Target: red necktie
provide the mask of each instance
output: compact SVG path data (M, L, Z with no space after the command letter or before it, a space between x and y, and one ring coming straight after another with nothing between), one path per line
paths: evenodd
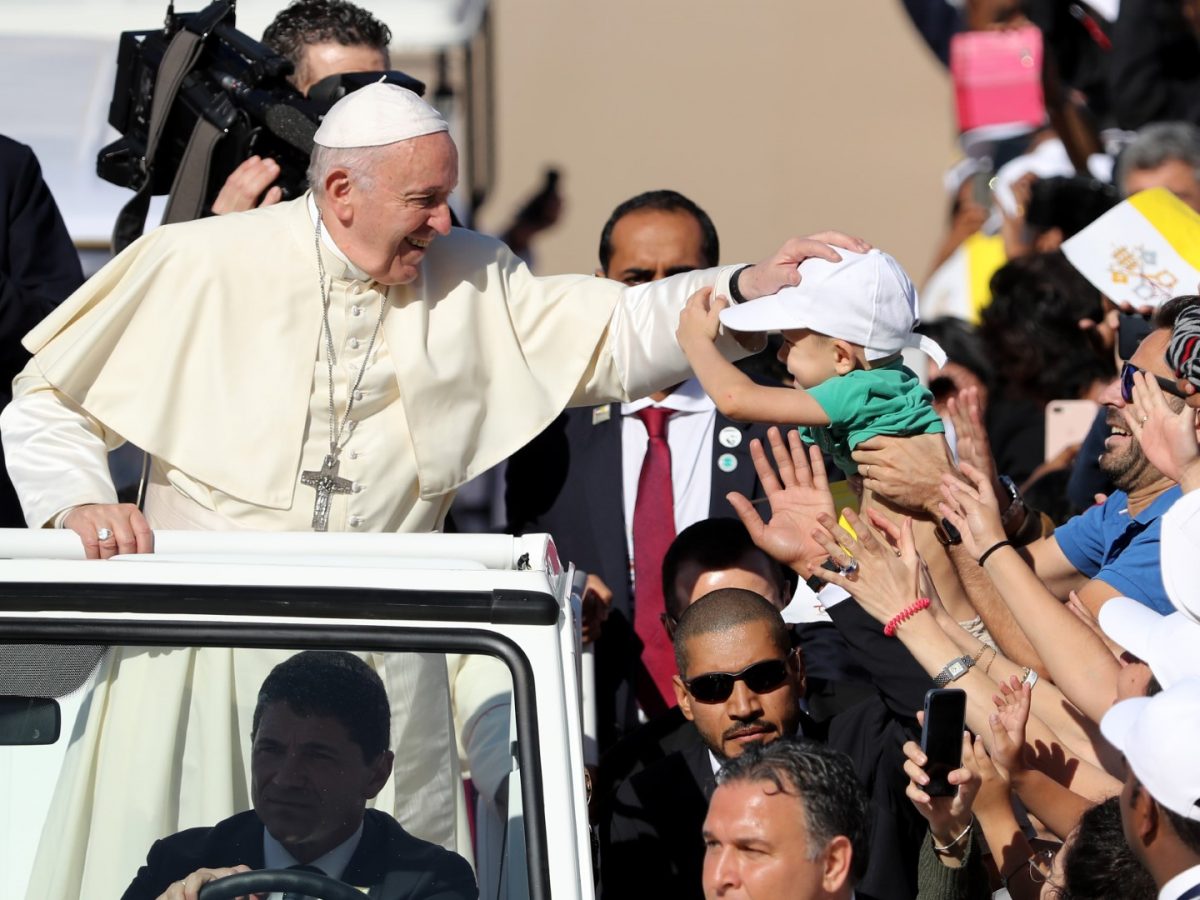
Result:
M638 701L647 716L653 716L675 705L672 677L676 673L673 649L660 619L665 610L661 576L664 556L675 536L674 500L671 473L671 457L666 435L667 421L673 410L649 407L636 413L647 429L648 444L639 479L633 519L634 597L634 627L643 647L637 686Z

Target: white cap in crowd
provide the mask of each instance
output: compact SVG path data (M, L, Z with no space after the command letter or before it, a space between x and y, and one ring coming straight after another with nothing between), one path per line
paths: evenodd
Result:
M1105 738L1123 754L1133 774L1158 803L1188 820L1200 821L1200 724L1200 679L1188 678L1152 697L1130 699L1116 703L1101 720L1101 730Z
M945 352L932 339L912 332L917 323L917 293L910 279L894 258L876 248L862 254L838 248L842 260L836 263L817 258L806 259L798 267L802 279L798 285L783 288L776 294L733 306L721 312L720 319L725 326L736 331L758 332L805 329L863 346L867 360L886 358L909 346L919 348L941 366L946 362Z
M1200 622L1200 581L1197 577L1197 562L1200 558L1200 491L1186 493L1172 505L1161 521L1161 572L1167 595L1177 610L1192 621Z
M374 83L349 93L335 104L325 116L314 137L314 143L327 148L346 148L380 146L449 130L447 123L438 111L410 90L389 83Z
M1148 665L1161 686L1166 688L1189 677L1200 677L1200 625L1177 612L1164 616L1128 597L1117 597L1106 601L1099 612L1099 624L1106 635Z

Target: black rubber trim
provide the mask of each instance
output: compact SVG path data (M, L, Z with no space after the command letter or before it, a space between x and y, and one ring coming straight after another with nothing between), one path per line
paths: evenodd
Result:
M387 652L476 653L498 657L508 666L513 681L518 760L520 764L530 896L534 900L549 900L551 895L545 818L541 814L531 819L529 812L546 808L539 759L540 739L536 714L536 693L529 661L524 652L510 639L482 630L409 629L401 627L371 628L331 625L318 632L310 625L283 623L264 625L256 623L172 623L93 620L82 621L10 618L3 620L4 640L9 643L43 643L171 646L205 646L298 649L346 649ZM356 599L354 613L360 612Z
M427 591L366 587L248 585L193 585L25 582L0 582L0 608L9 611L41 611L49 609L93 613L136 613L323 618L398 619L522 625L553 625L560 612L556 600L545 592L510 590L478 591Z

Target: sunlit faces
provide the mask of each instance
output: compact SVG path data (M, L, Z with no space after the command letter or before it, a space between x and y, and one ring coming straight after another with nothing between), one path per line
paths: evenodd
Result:
M1099 458L1099 466L1120 490L1127 491L1162 477L1145 456L1138 443L1129 432L1120 410L1125 404L1121 396L1121 387L1119 380L1104 389L1100 396L1100 402L1107 406L1106 420L1111 432L1105 443L1105 449ZM1164 354L1170 339L1170 329L1156 329L1141 342L1129 362L1153 375L1171 378L1173 374L1165 361ZM1181 401L1168 395L1166 402L1177 410Z
M612 253L607 271L596 273L632 286L685 272L708 267L703 252L704 235L699 222L688 212L651 209L640 209L619 218L611 233Z
M705 744L721 759L735 758L749 743L768 743L782 736L793 736L797 732L800 714L799 700L803 695L804 679L803 664L798 654L789 654L789 648L776 647L767 623L749 622L717 632L696 635L687 642L688 671L681 676L689 680L703 674L716 672L737 673L758 662L787 658L788 678L777 687L762 694L755 693L741 680L735 682L730 696L723 702L701 703L691 696L679 675L675 680L676 697L683 715L694 723Z
M305 96L314 85L328 76L357 72L384 72L390 67L386 53L376 48L365 45L344 45L335 41L305 44L300 62L291 78L296 89Z
M326 176L323 209L329 222L330 234L349 259L379 283L387 285L408 284L417 278L428 247L437 236L448 234L452 225L448 200L457 184L458 157L454 142L445 132L402 141L384 148L370 173L353 173L335 166Z
M840 353L838 349L846 344L807 329L794 329L782 331L783 342L778 353L778 358L795 380L796 387L810 388L840 374L844 374L844 366L839 366Z
M1164 187L1193 209L1200 212L1200 185L1194 168L1182 160L1169 160L1154 168L1129 171L1125 181L1125 192L1130 195L1154 187Z
M264 711L253 740L251 763L251 798L255 810L269 832L300 862L309 862L339 845L354 833L362 819L366 802L380 792L392 769L392 754L386 751L370 762L364 761L361 747L351 739L343 724L331 716L298 716L284 701L270 704Z
M800 900L827 896L845 886L849 868L839 860L830 860L829 848L815 848L817 853L810 852L805 810L802 801L794 794L781 792L769 781L738 781L719 786L713 795L703 829L706 849L703 872L703 887L707 900L777 900L784 897ZM834 842L848 843L845 838L835 838Z

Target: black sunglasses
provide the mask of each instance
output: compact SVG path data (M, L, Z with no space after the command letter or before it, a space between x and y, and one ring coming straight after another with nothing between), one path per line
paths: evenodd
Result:
M786 658L765 660L750 665L736 673L715 672L702 674L684 682L689 692L695 700L707 704L724 702L731 696L736 681L743 681L750 690L757 694L763 694L774 690L782 685L788 677L788 662Z
M1161 376L1153 375L1147 371L1126 361L1121 370L1120 379L1122 400L1126 403L1133 403L1134 374L1141 372L1146 378L1153 377L1164 391L1181 399L1186 399L1186 395L1180 391L1174 381Z

